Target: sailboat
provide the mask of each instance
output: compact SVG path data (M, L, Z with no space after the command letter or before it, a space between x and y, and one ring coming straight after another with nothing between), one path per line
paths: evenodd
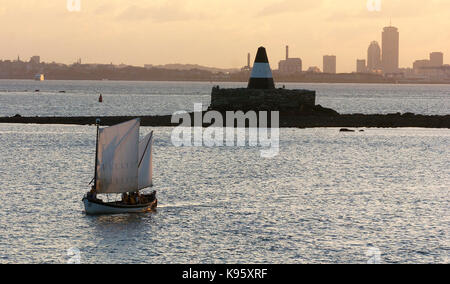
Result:
M103 214L137 213L150 211L155 209L157 205L156 190L148 194L141 194L139 191L153 186L152 179L152 153L153 131L148 134L139 142L139 138L140 119L137 118L132 120L112 126L104 128L99 128L100 121L97 120L96 156L95 161L95 170L92 188L82 199L85 209L86 214L92 215ZM119 201L106 202L98 198L96 194L122 194L122 199Z

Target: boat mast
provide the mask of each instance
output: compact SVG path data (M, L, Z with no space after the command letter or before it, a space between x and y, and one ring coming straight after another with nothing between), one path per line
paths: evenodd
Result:
M95 162L95 166L94 183L94 190L97 190L97 173L98 155L98 145L99 129L100 119L96 119L97 132L96 137L96 147Z

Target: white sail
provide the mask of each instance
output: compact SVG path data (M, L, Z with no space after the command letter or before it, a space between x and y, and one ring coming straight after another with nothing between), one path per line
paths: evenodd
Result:
M152 186L152 149L153 135L153 131L143 138L139 143L139 157L138 178L138 190Z
M135 119L117 125L101 129L99 129L97 163L97 170L96 189L98 193L114 193L133 192L138 190L138 153L139 133L140 119Z

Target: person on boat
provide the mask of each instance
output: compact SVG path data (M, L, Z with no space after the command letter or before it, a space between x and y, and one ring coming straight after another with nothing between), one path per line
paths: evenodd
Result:
M141 200L142 202L141 197L141 196L138 190L135 194L135 200L136 204L138 204L142 203Z
M100 200L97 198L97 194L95 189L93 185L91 189L87 194L87 199L89 200L96 201Z
M129 193L129 204L131 205L135 205L136 203L135 194L136 193L133 192Z
M129 198L127 193L123 193L122 196L122 201L124 204L128 204L129 202Z

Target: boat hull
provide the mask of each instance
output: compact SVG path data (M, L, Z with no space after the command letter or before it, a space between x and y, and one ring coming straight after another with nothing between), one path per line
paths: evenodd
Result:
M157 208L157 204L157 199L156 199L149 203L136 205L126 205L115 202L106 203L106 202L88 200L85 196L82 201L83 201L85 209L85 213L89 215L115 214L132 213L142 213L151 211Z

